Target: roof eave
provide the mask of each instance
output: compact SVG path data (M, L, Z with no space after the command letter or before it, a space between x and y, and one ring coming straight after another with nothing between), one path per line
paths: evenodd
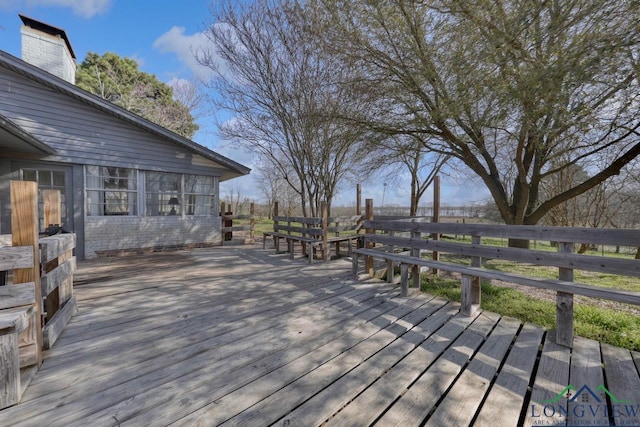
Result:
M57 77L41 69L0 50L0 63L4 63L6 67L26 77L36 81L52 89L59 91L82 101L101 110L120 118L157 135L165 138L236 172L241 175L247 175L251 169L177 134L114 104Z

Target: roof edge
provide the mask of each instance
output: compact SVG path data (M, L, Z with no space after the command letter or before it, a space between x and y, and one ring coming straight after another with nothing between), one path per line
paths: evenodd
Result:
M0 115L0 127L8 132L13 135L46 154L52 155L57 154L56 150L51 147L26 131L1 114Z
M127 121L148 131L171 141L224 166L242 175L250 174L251 169L208 148L186 138L112 103L103 99L68 82L20 59L0 49L0 65L5 64L5 67L42 84L50 88L66 94L114 116Z

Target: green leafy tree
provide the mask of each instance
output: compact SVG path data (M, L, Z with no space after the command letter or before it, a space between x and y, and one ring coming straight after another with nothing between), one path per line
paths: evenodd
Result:
M582 0L564 1L520 0L455 0L360 2L345 0L313 0L308 3L324 10L326 24L322 39L338 54L361 71L351 79L373 100L368 116L353 118L389 134L400 133L425 135L431 151L448 155L465 165L484 182L491 194L502 218L508 224L536 224L552 209L594 188L618 173L640 153L638 58L640 43L640 28L637 21L628 18L640 14L640 3L633 1ZM587 172L583 178L554 192L542 192L544 184L576 166Z
M76 85L161 126L187 138L191 138L198 128L190 111L184 104L174 99L173 90L170 86L158 80L155 75L140 71L138 65L133 59L121 57L114 53L108 52L101 56L95 53L89 52L78 68L76 75Z

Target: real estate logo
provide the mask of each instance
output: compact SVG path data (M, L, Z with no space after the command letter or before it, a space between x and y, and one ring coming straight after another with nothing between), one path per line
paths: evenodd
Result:
M545 426L566 425L567 419L571 419L570 424L573 425L594 427L604 425L609 425L609 420L614 419L615 425L626 426L636 426L640 424L640 404L620 399L612 393L602 384L593 389L586 384L579 388L569 384L553 398L548 400L543 400L539 403L534 402L530 406L528 415L532 426Z

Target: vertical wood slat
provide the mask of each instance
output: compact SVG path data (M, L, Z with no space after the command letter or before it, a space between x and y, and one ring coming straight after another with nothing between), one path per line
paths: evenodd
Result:
M574 322L573 311L574 299L573 294L558 291L556 298L556 343L571 348L573 345L573 326ZM559 280L574 281L574 274L573 269L563 268L559 268ZM573 253L574 246L573 243L559 242L558 247L558 251L564 253Z
M33 267L26 269L14 269L14 283L20 283L35 282L35 307L34 324L29 333L35 335L37 367L41 366L42 360L42 300L39 270L40 266L38 226L38 192L37 183L26 181L10 181L12 234L12 246L31 246L33 250Z
M44 224L45 228L51 225L56 225L54 224L62 225L61 216L61 196L59 190L43 190L44 218Z
M59 190L43 190L44 227L51 225L62 225L61 216L61 196ZM68 292L68 278L61 286L57 287L48 295L43 295L44 303L44 311L46 314L45 323L49 321L55 314L66 299L71 297L66 295ZM43 273L47 273L52 270L65 261L66 253L43 266Z
M365 199L365 214L366 220L373 220L373 199ZM374 277L374 261L373 257L365 256L365 269L370 277ZM374 233L375 229L366 229L364 233L370 234ZM367 248L373 248L374 244L370 242L367 242L366 245Z
M0 334L0 383L3 387L0 387L0 409L13 405L19 402L21 394L21 387L18 342L18 335L15 333Z
M356 213L357 217L362 215L361 196L361 185L359 182L356 186Z

